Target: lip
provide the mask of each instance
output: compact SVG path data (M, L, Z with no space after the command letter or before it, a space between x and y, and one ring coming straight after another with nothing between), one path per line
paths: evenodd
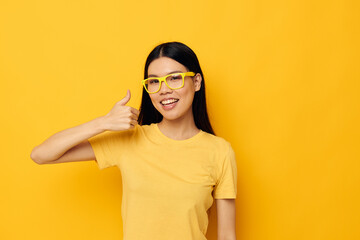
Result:
M174 97L170 98L165 98L161 100L160 100L160 104L162 105L164 104L161 104L162 101L168 100L172 99L179 100L178 98L172 98Z
M162 105L163 110L167 111L172 109L176 107L177 103L181 100L177 98L165 98L160 101L161 107ZM170 104L165 105L161 104L162 101L168 100L170 99L174 99L179 100Z

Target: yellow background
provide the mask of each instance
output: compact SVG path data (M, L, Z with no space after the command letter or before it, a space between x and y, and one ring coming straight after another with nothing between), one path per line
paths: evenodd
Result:
M1 195L0 216L0 239L47 239L99 239L116 240L122 237L121 203L122 189L120 172L116 167L99 171L94 161L44 165L37 165L30 158L31 149L56 132L84 123L107 113L115 103L125 96L127 88L133 95L128 105L139 108L145 59L154 46L165 41L181 41L191 47L197 54L204 73L210 117L216 133L231 142L236 153L238 166L237 238L249 240L360 240L360 139L359 122L360 98L359 1L277 1L244 0L240 1L97 1L73 0L39 1L0 0L1 153L0 182ZM216 209L212 208L208 236L210 240L216 239Z

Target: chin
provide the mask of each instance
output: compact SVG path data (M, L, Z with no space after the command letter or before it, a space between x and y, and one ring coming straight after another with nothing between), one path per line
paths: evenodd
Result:
M163 119L165 119L171 121L176 120L180 118L181 118L182 114L177 111L165 111L162 109L160 109L156 108L161 115L162 115ZM162 111L159 111L160 110Z
M172 121L178 119L182 116L176 113L169 113L165 112L164 114L164 112L160 112L160 114L164 117L162 118L170 121Z
M167 110L163 109L163 107L160 103L155 105L153 101L154 108L155 107L159 113L163 116L163 120L164 119L171 121L177 120L185 116L187 111L182 108L185 106L179 105L174 108L170 110ZM191 107L192 106L188 107L191 108Z

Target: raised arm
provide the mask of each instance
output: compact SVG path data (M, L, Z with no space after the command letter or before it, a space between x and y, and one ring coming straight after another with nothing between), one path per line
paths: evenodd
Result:
M53 135L47 139L41 144L35 147L32 151L30 156L33 161L39 164L43 164L50 163L57 160L63 156L66 152L70 153L77 149L83 149L81 152L77 151L77 155L82 155L77 157L79 162L79 159L86 160L94 160L94 155L88 147L84 151L84 146L87 146L89 144L87 139L92 137L105 131L103 124L103 117L99 117L95 119L88 122L72 128L66 129L57 133ZM76 161L72 157L69 161ZM88 153L85 156L84 153Z
M108 114L94 119L90 121L74 127L56 133L37 146L33 149L30 156L33 161L39 164L46 164L66 162L79 161L96 160L94 153L88 139L105 131L120 131L132 128L136 125L139 112L137 109L125 105L130 99L130 91L128 90L127 94L124 98L117 102Z

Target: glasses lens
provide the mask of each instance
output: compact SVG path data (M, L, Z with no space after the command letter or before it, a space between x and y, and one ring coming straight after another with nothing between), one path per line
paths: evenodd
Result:
M159 80L154 78L154 79L149 78L149 80L148 78L145 82L145 87L147 91L152 92L156 92L159 88Z
M183 78L181 74L176 74L176 73L171 75L166 78L166 81L170 88L177 89L175 88L180 88L183 84Z

